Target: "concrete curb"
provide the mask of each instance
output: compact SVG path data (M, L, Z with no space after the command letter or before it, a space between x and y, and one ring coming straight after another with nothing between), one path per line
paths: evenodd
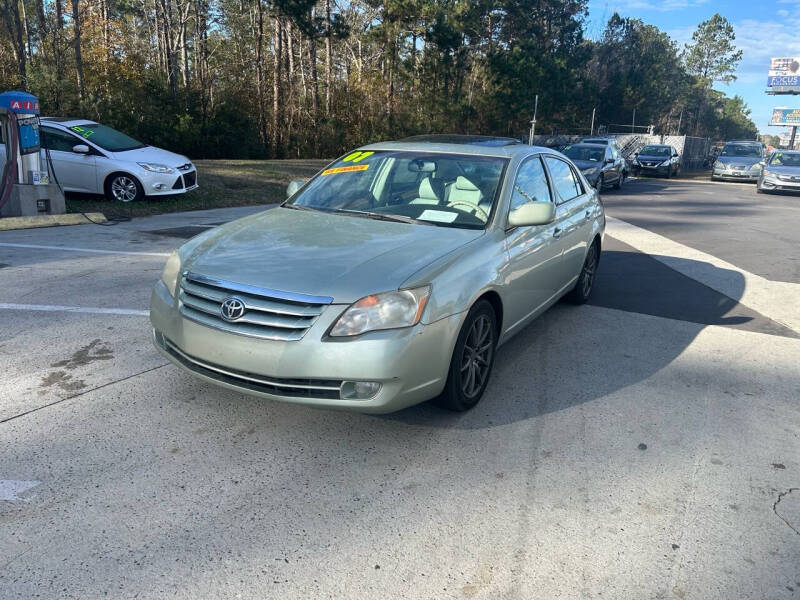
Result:
M0 231L46 227L88 224L93 222L98 223L107 223L104 213L84 213L53 215L45 215L18 217L10 217L0 218Z

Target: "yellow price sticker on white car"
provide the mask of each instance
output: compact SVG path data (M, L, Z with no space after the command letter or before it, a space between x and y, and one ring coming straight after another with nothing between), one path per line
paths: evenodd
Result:
M369 168L369 164L364 164L360 165L351 165L347 166L328 169L322 172L321 175L328 175L332 174L359 171L364 171Z

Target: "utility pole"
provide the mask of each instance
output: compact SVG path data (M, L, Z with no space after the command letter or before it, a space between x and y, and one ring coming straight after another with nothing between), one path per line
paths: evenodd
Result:
M595 114L596 108L593 108L591 121L590 132L590 136L594 135L593 134L593 129L595 118Z
M797 126L793 126L789 144L789 150L793 150L795 146L795 142L797 130Z
M633 109L632 124L631 129L631 133L635 133L635 108Z
M531 122L531 126L529 136L529 145L533 145L533 138L535 134L536 118L538 106L538 93L535 97L535 103L534 107L533 118Z

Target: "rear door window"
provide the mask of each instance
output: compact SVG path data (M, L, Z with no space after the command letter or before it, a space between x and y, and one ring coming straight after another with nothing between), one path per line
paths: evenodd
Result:
M552 184L559 198L558 204L568 201L582 194L583 190L581 185L576 175L570 165L564 161L554 157L546 156L545 160L552 179Z

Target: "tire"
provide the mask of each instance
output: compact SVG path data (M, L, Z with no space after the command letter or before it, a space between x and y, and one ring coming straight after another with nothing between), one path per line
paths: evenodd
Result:
M604 186L604 175L600 174L598 177L595 187L595 188L599 194L602 190Z
M625 179L625 175L624 171L620 173L618 178L613 187L616 190L620 190L622 187L624 183Z
M444 391L434 402L440 407L456 412L466 411L474 407L481 399L488 384L493 365L498 336L497 331L497 319L492 305L487 300L480 300L470 310L463 324L455 345Z
M144 191L138 180L134 177L126 173L114 173L106 179L104 189L106 198L111 201L128 202L139 201L144 198Z
M598 245L595 241L591 246L587 253L584 263L577 281L575 287L567 294L566 298L569 302L579 305L587 302L591 294L593 287L597 268L599 261L599 254Z

